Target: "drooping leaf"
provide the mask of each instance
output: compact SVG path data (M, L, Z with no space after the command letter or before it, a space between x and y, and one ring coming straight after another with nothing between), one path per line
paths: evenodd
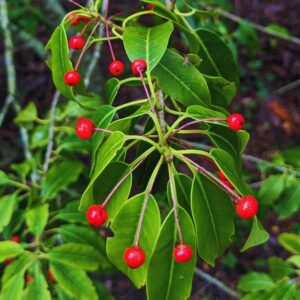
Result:
M173 31L173 23L169 21L162 24L153 27L133 26L127 26L124 31L123 38L125 50L130 60L133 61L137 59L144 59L147 63L149 72L159 63L167 48L170 36Z
M155 200L151 195L150 197L145 211L139 243L140 246L144 251L146 255L146 261L139 269L130 269L125 263L123 259L123 254L127 247L133 246L137 232L137 228L145 197L144 192L128 200L123 206L115 218L111 225L111 228L114 233L114 237L107 240L107 253L108 257L114 265L131 279L135 286L139 288L145 284L147 271L154 246L154 244L158 234L160 226L160 216L159 209Z
M153 69L152 75L158 79L159 85L165 93L169 95L170 97L187 106L199 104L207 107L210 103L210 95L206 81L200 72L191 64L185 65L183 57L174 51L168 49L160 62L154 70Z
M119 132L115 132L110 134L106 141L102 145L96 156L94 171L93 175L88 186L81 197L80 208L78 209L82 210L86 207L85 202L89 203L90 199L93 199L93 186L96 180L99 176L112 160L115 156L119 149L121 148L125 141L125 137L123 133Z
M55 279L62 288L73 295L79 300L98 300L98 297L96 293L95 288L92 283L91 279L89 278L85 272L79 269L71 267L67 265L52 261L50 264L51 271L54 275Z
M232 237L235 231L234 224L234 209L230 199L225 192L216 186L210 181L201 175L197 175L193 181L192 194L192 200L191 204L193 217L196 229L197 243L199 255L207 262L212 265L214 265L216 259L222 255L232 241Z
M269 235L265 230L259 221L256 216L253 218L253 222L251 231L249 236L246 242L242 248L241 251L242 253L250 248L260 245L264 243L269 240Z
M49 214L49 205L47 204L43 204L45 205L41 205L31 208L25 212L25 216L26 214L26 223L30 232L34 234L36 236L41 236L47 223Z
M174 248L179 241L177 229L175 223L173 209L169 214L162 225L159 236L156 243L153 254L151 259L147 276L147 295L149 300L161 299L164 300L176 300L187 299L190 295L196 260L196 244L194 227L191 219L185 210L179 207L178 212L179 220L185 244L190 245L193 249L193 257L188 262L182 263L175 262L173 255Z
M50 250L47 255L49 256L50 261L62 263L71 267L80 269L89 270L97 270L100 260L101 262L101 257L94 247L89 245L85 245L78 243L68 243L56 247Z

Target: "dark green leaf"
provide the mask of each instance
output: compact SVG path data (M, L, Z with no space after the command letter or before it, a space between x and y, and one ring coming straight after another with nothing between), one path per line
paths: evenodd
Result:
M270 272L271 277L276 281L277 281L285 277L290 275L293 271L293 270L290 264L281 258L279 257L273 256L268 259L268 264Z
M234 224L234 209L231 200L226 193L216 186L206 178L198 174L193 181L192 194L192 200L191 204L193 217L196 229L198 251L200 256L207 262L212 265L214 265L216 259L222 255L232 241L232 237L235 231Z
M280 235L278 239L279 243L288 251L294 254L300 255L300 236L295 234L289 233L284 233Z
M243 276L242 276L238 284L238 289L244 292L254 292L267 289L273 287L274 283L270 276L264 273L251 272L247 274Z
M178 212L179 220L185 244L189 245L193 248L194 254L190 261L183 263L178 263L174 261L173 254L174 246L179 242L177 229L175 223L173 209L165 220L161 228L150 263L147 278L147 292L148 300L154 300L158 299L165 300L180 300L189 298L192 286L192 280L194 273L196 261L196 251L195 230L191 219L185 210L179 207Z

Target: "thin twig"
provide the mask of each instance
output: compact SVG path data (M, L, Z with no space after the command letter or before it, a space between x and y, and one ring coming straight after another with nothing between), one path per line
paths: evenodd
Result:
M224 283L217 279L213 277L209 274L197 268L196 267L195 274L205 280L209 283L215 286L221 290L228 295L236 299L240 299L240 297L238 293L224 284Z
M199 1L199 2L196 3L201 7L206 9L209 11L216 12L220 14L220 15L229 19L237 23L242 24L246 22L250 24L252 27L261 32L268 35L294 43L298 45L300 45L300 38L288 35L280 32L276 32L261 25L242 18L227 11L220 8L216 8Z

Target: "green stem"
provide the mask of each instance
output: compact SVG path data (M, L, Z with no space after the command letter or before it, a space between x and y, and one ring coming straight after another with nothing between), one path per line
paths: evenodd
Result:
M180 131L175 131L176 134L186 135L197 134L207 134L207 131L205 130L178 130Z
M162 147L160 146L155 142L148 138L142 136L136 135L127 135L126 138L126 140L136 140L143 141L150 144L156 148L161 154L162 151Z
M148 184L146 188L146 193L140 216L139 220L135 237L134 245L137 246L139 245L139 242L142 226L146 210L147 205L156 179L159 171L161 167L164 160L164 156L161 156L161 157L154 170L149 180Z
M211 158L211 155L207 152L206 151L193 149L189 150L178 150L172 149L172 152L176 153L174 154L187 155L199 155L204 156L210 158Z
M133 106L136 106L147 103L149 101L146 99L141 99L143 100L130 101L132 102L125 103L116 107L115 108L116 111L118 111L125 108Z

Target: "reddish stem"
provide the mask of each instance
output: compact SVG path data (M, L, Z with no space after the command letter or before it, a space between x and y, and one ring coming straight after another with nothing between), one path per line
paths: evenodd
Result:
M109 29L108 24L105 26L106 30L106 34L107 40L109 47L109 48L113 61L116 61L116 59L113 49L112 44L110 38Z
M96 133L97 132L112 133L114 132L112 131L107 129L99 128L95 128Z
M151 107L152 112L154 115L158 115L157 114L156 110L152 102L151 97L146 84L143 76L143 70L138 70L139 72L140 77L145 91L147 97Z
M183 159L184 160L188 161L191 164L201 173L210 179L216 184L218 185L230 195L233 199L234 204L238 203L241 197L232 190L225 184L219 179L216 177L210 172L203 167L199 165L192 160L185 156L181 156Z
M80 33L80 36L82 36L86 31L88 27L91 23L95 21L95 18L92 18L83 28Z

